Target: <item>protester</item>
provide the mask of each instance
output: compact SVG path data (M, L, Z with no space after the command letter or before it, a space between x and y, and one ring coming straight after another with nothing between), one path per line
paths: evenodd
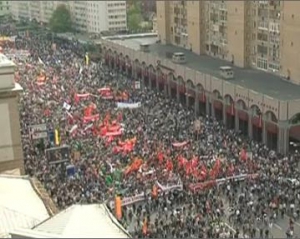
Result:
M31 176L37 177L43 184L59 208L63 209L75 203L90 203L107 202L113 212L115 194L122 196L123 216L120 220L134 237L149 237L236 238L242 236L269 238L269 225L279 217L287 215L295 220L299 217L299 202L300 198L298 162L299 157L297 153L285 157L269 150L266 146L252 141L244 137L238 132L226 129L223 124L207 116L199 117L194 112L160 92L144 89L135 89L133 79L124 72L112 70L102 62L96 63L90 62L82 44L75 42L52 41L45 36L18 37L15 52L26 50L29 54L15 54L13 58L17 65L16 79L24 89L20 102L21 126L26 172ZM50 137L40 140L32 140L29 126L46 123L49 132L59 131L58 143ZM54 155L45 153L54 147L69 146L71 151L69 161L52 164ZM194 136L194 120L201 120L201 130L198 137ZM138 198L140 202L124 204L127 198L133 197ZM288 229L289 236L293 234L293 222ZM11 47L4 47L4 52L12 54ZM235 231L227 227L226 223L233 224Z

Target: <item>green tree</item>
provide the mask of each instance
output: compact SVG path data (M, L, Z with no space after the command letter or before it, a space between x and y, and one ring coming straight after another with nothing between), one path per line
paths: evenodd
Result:
M128 29L131 31L137 31L141 30L141 25L140 25L143 20L142 13L141 15L141 10L139 2L134 1L129 10L127 14L128 18L127 21Z
M128 29L132 31L137 31L141 29L140 24L142 22L142 18L140 14L136 13L134 13L128 16Z
M72 23L71 14L69 10L65 4L60 4L62 5L58 5L56 9L54 11L49 22L50 29L54 32L59 33L70 32L72 29Z

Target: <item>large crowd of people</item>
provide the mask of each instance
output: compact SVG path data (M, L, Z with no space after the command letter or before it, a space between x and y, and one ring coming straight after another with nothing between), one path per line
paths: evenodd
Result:
M254 142L238 132L226 129L223 124L208 116L195 115L193 109L188 108L161 92L145 87L137 88L134 83L137 79L119 70L109 68L104 61L92 62L85 55L84 47L76 41L72 42L59 41L42 36L34 36L17 37L14 47L2 45L4 53L10 56L17 65L16 80L24 89L20 102L21 131L26 173L39 179L57 206L62 209L77 203L107 203L114 214L115 194L123 199L122 215L118 215L118 219L126 227L133 237L148 238L160 237L223 238L254 237L258 236L265 238L271 237L270 229L279 217L289 217L289 226L285 229L287 238L294 238L294 222L300 217L299 206L300 199L298 153L285 156L277 154L260 143ZM30 127L39 124L46 124L50 135L55 132L53 136L42 139L33 139ZM60 148L66 148L69 152L68 160L61 160L62 154L50 153L59 152ZM200 130L195 131L195 122L200 123Z

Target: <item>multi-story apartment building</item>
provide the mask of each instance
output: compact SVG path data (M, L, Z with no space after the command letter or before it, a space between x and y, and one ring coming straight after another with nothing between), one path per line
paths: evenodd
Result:
M300 8L300 2L296 1L272 1L157 1L157 15L158 33L162 43L177 45L190 50L198 54L205 54L222 59L226 60L237 66L244 67L252 67L278 74L295 83L300 84L300 69L298 61L300 50L300 43L296 40L300 38L300 14L295 10Z
M12 16L18 20L23 19L31 20L35 19L39 22L47 23L50 19L53 12L59 4L66 4L70 10L72 17L75 29L80 31L92 33L99 33L103 31L121 31L127 29L126 1L57 1L12 1L10 3Z
M0 17L7 15L10 13L10 6L9 1L0 1Z
M126 1L87 1L87 24L88 32L98 33L102 31L111 31L115 32L127 30L127 26Z

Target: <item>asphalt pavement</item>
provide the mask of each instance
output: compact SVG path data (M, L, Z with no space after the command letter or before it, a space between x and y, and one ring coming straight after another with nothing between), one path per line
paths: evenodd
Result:
M289 217L285 215L283 219L279 216L272 225L271 228L269 225L270 236L274 238L286 238L286 233L289 227ZM229 209L228 211L229 206L225 201L225 209L227 206L227 210L225 210L225 214L228 216L225 218L225 222L230 229L235 232L235 228L237 228L231 224L228 219L229 213ZM300 220L298 220L294 222L294 234L295 238L300 238ZM266 229L268 229L261 223L256 226L258 233L261 228ZM240 235L240 238L244 237L242 236L244 235ZM247 234L246 237L248 237Z
M289 227L289 217L286 216L282 219L280 218L276 220L276 224L275 222L274 225L272 229L272 233L274 234L274 238L285 238L286 236L286 232ZM294 236L296 237L300 237L300 220L294 222Z
M290 217L286 216L283 218L279 217L273 224L270 228L269 226L270 236L272 238L286 238L286 232L289 227L289 218ZM234 232L236 231L236 227L231 224L228 219L229 214L228 210L225 210L225 215L226 215L223 220L224 225ZM295 238L300 238L300 220L294 222L294 234ZM128 227L128 231L130 232L135 230L136 220L139 220L138 219L135 214L132 220L129 224ZM153 212L150 217L153 222L159 212ZM259 234L259 230L261 227L259 223L257 226L257 237ZM249 238L249 236L240 234L240 238ZM225 208L229 209L229 205L228 205L225 200ZM262 225L262 228L266 229L266 227ZM172 212L168 212L169 214Z

